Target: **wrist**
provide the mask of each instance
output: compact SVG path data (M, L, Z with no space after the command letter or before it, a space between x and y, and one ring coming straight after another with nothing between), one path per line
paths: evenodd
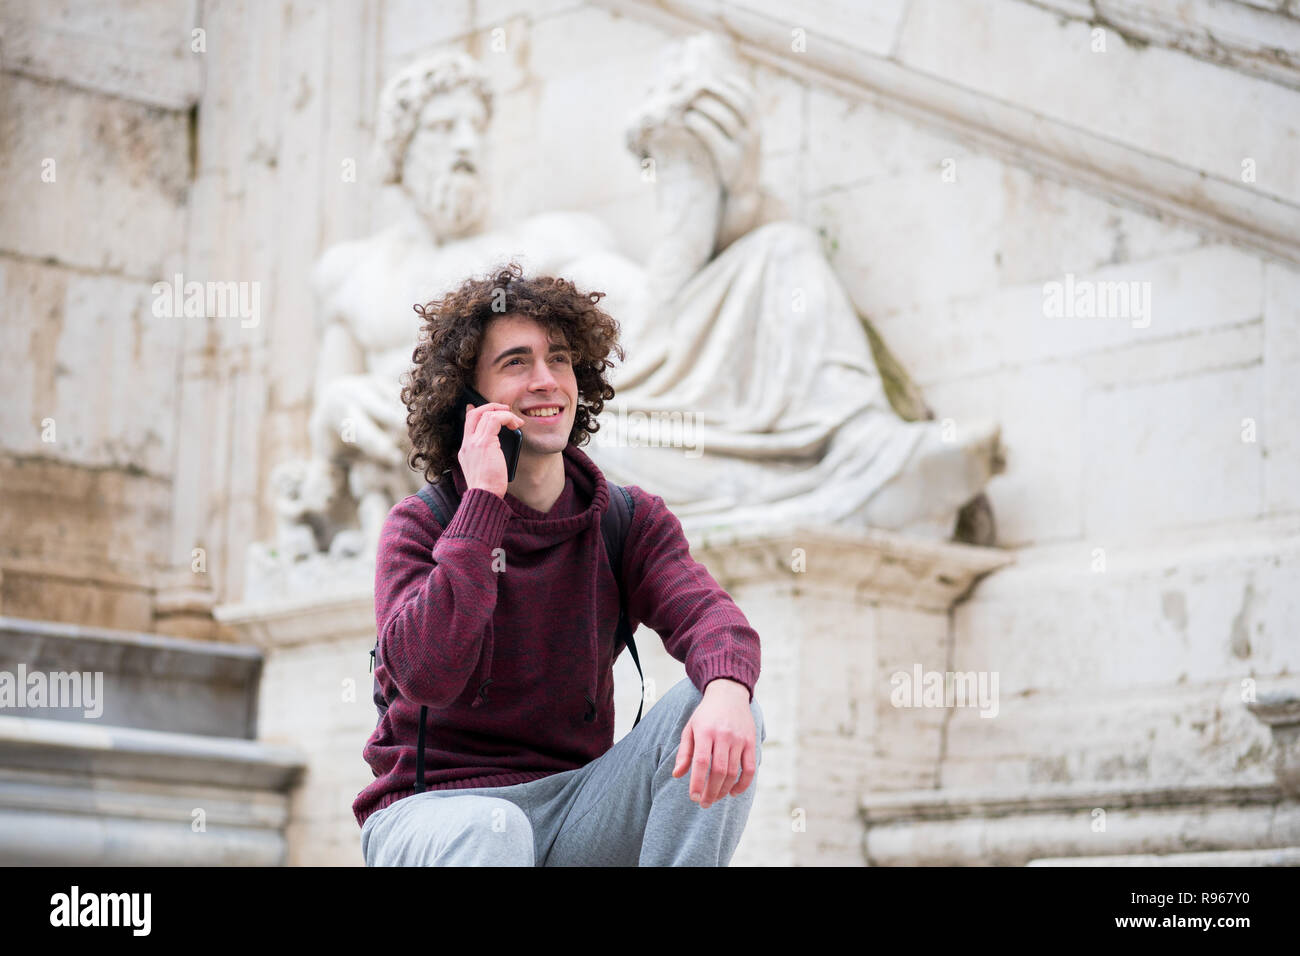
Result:
M724 692L733 693L743 693L747 700L749 696L749 690L747 686L740 682L729 678L720 677L713 679L705 686L705 694L718 688L722 688Z

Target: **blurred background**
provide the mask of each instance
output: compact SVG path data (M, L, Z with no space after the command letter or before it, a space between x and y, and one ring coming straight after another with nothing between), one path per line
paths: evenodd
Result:
M1293 0L887 0L860 3L685 0L119 2L0 0L0 863L361 864L352 799L373 777L359 754L375 722L367 657L375 632L363 575L290 595L249 591L250 548L277 538L276 466L308 455L323 317L313 273L327 249L380 233L400 214L373 154L383 84L416 58L456 49L478 60L491 83L492 112L483 132L488 231L555 209L588 214L631 262L654 253L655 183L625 144L625 128L670 42L702 33L726 38L752 77L761 187L777 219L803 224L863 322L898 415L999 422L1005 465L984 490L995 531L954 542L814 525L741 539L692 537L692 546L762 635L766 745L756 805L734 865L1297 864L1300 856L1300 130L1300 4ZM29 673L101 675L101 714L90 700L37 702ZM919 693L931 674L962 672L992 694L981 708ZM231 283L247 309L186 311L180 291L186 282ZM684 674L645 627L637 644L658 694ZM616 665L620 734L630 727L640 680L625 654Z

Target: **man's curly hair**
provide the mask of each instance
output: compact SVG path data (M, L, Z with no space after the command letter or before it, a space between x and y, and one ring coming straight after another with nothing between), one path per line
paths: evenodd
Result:
M490 320L513 314L529 316L545 327L550 338L558 331L571 351L579 398L568 442L582 446L600 427L595 420L615 391L605 377L611 351L623 360L619 324L598 306L604 292L580 292L569 279L542 276L525 278L519 263L511 262L486 278L472 278L442 298L412 308L424 319L413 357L414 367L405 378L401 398L408 410L407 423L411 447L407 463L432 483L454 465L463 435L463 425L455 412L463 385L472 386L485 330Z

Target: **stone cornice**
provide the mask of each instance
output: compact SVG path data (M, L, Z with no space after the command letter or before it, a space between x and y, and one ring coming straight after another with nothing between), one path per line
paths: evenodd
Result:
M1014 561L1013 553L965 545L930 542L879 531L853 532L822 526L793 524L759 529L723 529L686 531L692 557L704 564L726 590L756 584L788 585L797 593L824 593L843 599L946 612L966 594L979 578ZM305 596L218 606L213 613L219 622L236 629L244 640L265 649L352 639L374 631L373 594L357 591L325 597ZM795 571L796 549L802 549L803 571Z
M959 544L930 542L881 531L848 531L826 526L792 524L762 529L686 531L693 558L705 564L719 583L728 590L750 584L788 584L797 592L823 592L868 603L880 603L946 613L983 576L1014 561L1012 552ZM794 570L798 561L803 571Z
M1113 30L1132 41L1156 44L1300 90L1300 21L1285 13L1257 7L1237 0L1225 3L1220 0L1022 0L1072 19Z
M817 58L790 52L788 25L757 13L704 0L598 0L605 7L678 33L712 30L731 35L740 55L857 100L862 100L974 143L978 148L1007 161L1189 225L1286 262L1300 265L1300 207L1240 184L1207 175L1201 171L911 69L889 58L844 44L832 36L816 33Z
M214 617L220 622L237 630L244 639L265 650L355 638L375 631L373 592L357 592L317 597L298 597L275 601L260 601L218 606L214 610Z

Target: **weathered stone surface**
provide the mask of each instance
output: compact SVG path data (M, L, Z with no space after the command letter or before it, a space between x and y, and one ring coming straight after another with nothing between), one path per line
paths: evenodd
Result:
M980 0L955 7L943 0L917 0L910 6L897 53L906 66L1152 153L1181 162L1225 180L1241 182L1243 159L1256 160L1258 188L1294 205L1300 202L1300 168L1287 158L1300 118L1300 91L1252 77L1155 46L1134 48L1114 32L1108 30L1104 52L1092 51L1092 26L1077 21L1064 23L1052 13L1026 3ZM1183 90L1196 89L1195 109L1116 110L1139 87L1151 101L1172 104L1183 101Z
M762 638L763 675L754 695L763 710L766 738L751 821L732 861L733 865L861 864L859 800L865 789L933 786L942 751L942 709L900 709L890 704L891 675L920 661L928 669L943 669L947 654L949 605L979 577L1009 559L995 550L916 542L886 534L855 534L803 526L794 531L715 535L692 542L692 553L724 584ZM368 592L332 600L265 601L217 608L217 617L267 652L258 712L261 739L303 750L309 765L308 775L293 796L293 826L289 829L291 862L315 865L349 865L361 862L351 802L373 777L359 755L375 724L367 655L374 642L373 603ZM669 656L655 631L642 626L635 637L646 680L646 710L686 675L682 663ZM616 741L631 729L642 687L630 654L624 652L615 667ZM807 571L795 571L790 561L795 541L804 549Z
M1080 786L1046 785L1000 790L953 790L881 795L864 800L863 808L868 827L863 847L870 865L1024 865L1035 859L1068 857L1075 858L1164 855L1191 852L1210 853L1288 851L1300 844L1300 804L1282 797L1277 787L1267 783L1192 786L1161 782L1146 786L1093 784Z
M0 251L55 262L95 272L122 273L152 282L171 277L183 260L184 209L190 172L186 113L160 109L78 89L35 81L12 73L0 74L0 192L0 221L4 222ZM42 179L52 168L53 182Z
M1265 269L1263 317L1263 382L1258 411L1252 415L1260 434L1258 440L1263 447L1264 506L1269 513L1295 512L1300 509L1300 400L1300 271L1270 262Z
M257 735L257 689L262 657L254 647L224 645L129 631L76 626L0 616L0 670L16 676L21 666L27 675L45 674L46 697L41 699L19 692L12 706L0 703L0 715L230 738L254 739ZM16 681L15 690L27 684Z
M302 757L293 751L248 740L5 716L0 719L0 861L6 865L51 865L68 866L283 865L286 861L287 793L302 775Z
M6 615L139 630L153 629L153 574L166 563L166 528L169 494L166 482L159 478L106 468L91 469L41 458L0 456L0 540L5 544L0 556L0 609Z
M154 316L152 283L83 273L27 261L0 260L0 285L12 310L4 326L6 398L0 417L9 453L36 455L88 467L111 468L169 479L174 465L174 418L170 412L177 391L176 368L183 322L195 320Z
M1278 1L1136 0L884 4L720 7L707 3L455 3L434 17L422 4L391 2L314 10L277 2L205 6L208 53L186 53L190 10L152 2L8 6L0 78L0 382L0 613L220 637L201 623L205 580L226 600L239 594L246 543L268 537L267 475L279 459L303 455L318 318L307 306L307 268L322 248L387 226L390 211L369 181L373 105L381 82L413 57L452 44L488 59L498 88L490 194L513 218L556 205L595 213L634 261L649 255L653 192L621 145L617 119L640 96L660 45L686 27L671 11L725 24L756 45L763 184L817 235L841 282L918 383L938 416L1000 420L1009 468L989 485L1001 543L1019 550L1017 566L986 579L954 618L866 606L890 568L863 566L867 587L809 580L800 595L753 584L752 563L723 562L747 611L766 622L762 700L771 728L801 726L803 745L770 735L754 840L781 837L759 857L744 843L736 863L862 862L849 830L855 776L863 791L1110 784L1134 789L1145 780L1229 780L1269 773L1268 732L1243 709L1240 682L1295 671L1295 515L1300 512L1300 349L1296 258L1295 69L1268 47L1290 48L1297 16ZM300 616L274 699L285 734L323 732L312 762L363 771L369 638L359 632L311 650L321 613ZM360 861L349 803L362 784L320 771L296 801L288 830L293 862ZM943 670L950 658L961 669L999 671L1003 701L994 720L966 710L880 706L891 673L912 663ZM149 285L175 273L262 283L263 322L151 319ZM1152 322L1046 319L1043 285L1070 275L1086 281L1150 281ZM1026 858L972 823L929 842L967 850L966 861ZM650 702L685 674L642 629ZM630 725L640 685L627 654L616 667L620 736ZM1027 853L1102 852L1096 842L1062 843L1049 827ZM1104 55L1088 50L1097 11L1112 22ZM821 627L804 644L788 640L808 619ZM57 160L57 183L40 182L40 161ZM789 50L794 27L807 30L807 52ZM1091 572L1094 548L1104 548L1108 571ZM1240 832L1226 808L1213 826ZM361 703L340 701L349 677ZM59 439L40 442L47 416ZM198 548L207 570L188 571Z
M109 5L79 0L52 5L35 0L14 0L5 4L3 46L5 70L173 110L188 110L200 97L202 86L202 54L194 50L197 7L158 0L127 0Z

